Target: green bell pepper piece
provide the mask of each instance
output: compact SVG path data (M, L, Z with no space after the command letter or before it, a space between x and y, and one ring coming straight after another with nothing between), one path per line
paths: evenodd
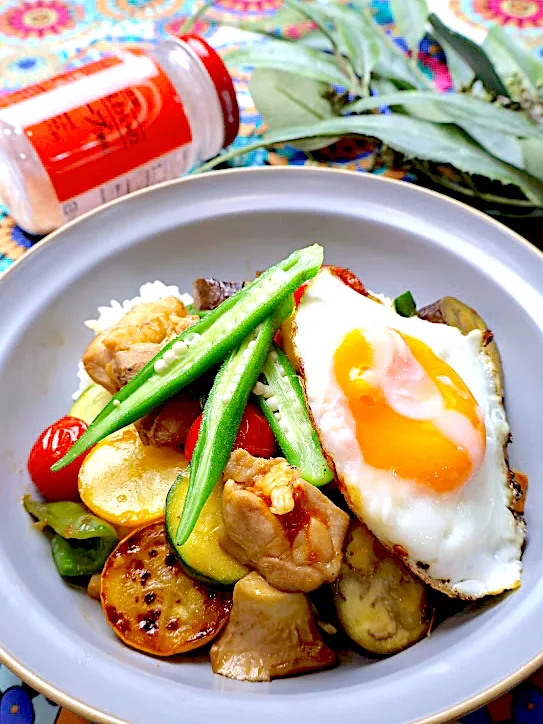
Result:
M82 504L69 501L46 503L33 500L29 495L23 497L24 509L38 521L40 528L51 528L54 532L51 541L53 559L60 575L67 577L89 575L100 572L109 554L116 544L118 537L115 528L108 523L88 511Z
M116 544L116 539L106 538L94 538L86 540L68 540L55 533L52 538L51 543L52 554L55 565L60 575L64 577L75 577L91 575L101 572L108 557Z
M394 306L397 313L401 316L406 317L410 317L416 315L416 303L410 291L407 291L397 297L394 301Z

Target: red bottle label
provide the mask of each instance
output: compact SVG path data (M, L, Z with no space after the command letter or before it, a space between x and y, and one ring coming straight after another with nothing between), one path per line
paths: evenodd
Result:
M100 189L100 202L161 180L171 174L159 164L142 170L150 178L134 177L131 187L129 172L169 155L173 152L192 142L192 132L181 101L168 77L152 58L140 51L132 51L116 57L106 58L0 99L0 118L26 134L45 168L61 203L82 195L91 189ZM123 176L122 187L117 191L105 188L104 184ZM70 217L87 209L80 208L71 213L64 210L65 216ZM176 164L172 162L167 169L176 170Z

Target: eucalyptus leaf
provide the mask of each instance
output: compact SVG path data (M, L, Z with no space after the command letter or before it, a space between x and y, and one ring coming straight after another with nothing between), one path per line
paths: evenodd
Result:
M361 113L384 105L409 107L418 104L430 104L443 112L445 118L458 123L473 122L480 124L493 131L524 137L543 137L543 129L532 121L523 113L507 109L464 94L448 93L438 93L427 91L400 91L395 93L382 96L360 99L348 105L344 110L354 113Z
M270 129L274 131L298 125L307 125L334 117L334 113L330 101L325 97L329 91L329 84L307 78L288 72L264 68L258 68L253 71L249 84L249 89L257 109ZM329 145L338 139L317 138L296 143L296 147L304 151L312 151Z
M375 65L375 72L379 75L394 81L402 81L415 88L430 88L432 84L415 66L410 63L408 58L374 19L367 3L362 0L362 7L358 8L361 17L365 19L379 46L379 58Z
M363 135L377 138L390 147L408 157L443 163L449 163L464 172L483 176L490 179L517 186L534 205L543 206L543 182L491 156L457 127L435 124L407 116L393 114L385 115L351 116L324 121L310 126L292 128L266 134L259 140L241 149L235 149L222 154L199 168L199 172L208 170L239 155L263 147L287 143L295 140L327 136Z
M455 90L459 91L470 86L476 76L475 72L472 68L466 61L444 37L443 35L437 32L434 27L433 35L438 42L445 53L447 66L450 75L452 79Z
M516 136L492 130L485 126L471 119L467 122L455 121L458 125L492 155L522 170L528 170L525 165L522 147L522 140ZM409 115L437 123L449 123L451 119L447 114L445 109L439 102L434 104L433 99L436 94L428 94L432 96L432 100L421 100L415 103L409 103L401 108L406 108ZM391 93L390 82L386 81L386 86L382 81L374 83L377 88ZM384 92L380 99L383 104L383 96L386 103Z
M450 29L444 24L436 14L431 13L428 17L433 29L438 36L444 38L470 66L481 80L489 92L495 95L499 95L508 97L509 93L507 89L486 53L477 43Z
M318 5L312 2L301 2L298 0L283 0L285 6L286 6L315 23L315 24L323 35L329 40L333 48L337 49L337 45L336 40L327 24L327 17L321 10Z
M276 12L260 17L252 17L247 14L237 17L232 17L220 24L226 26L259 34L276 37L281 30L297 25L304 21L304 17L299 12L285 6L281 6Z
M370 77L371 73L381 54L381 45L373 27L368 21L365 16L355 9L342 5L328 3L320 6L320 11L326 17L333 19L336 30L339 37L339 48L349 59L357 75L361 78L363 91L368 92Z
M530 174L543 181L543 139L527 139L520 142L522 150L525 168Z
M394 18L395 23L400 33L406 41L408 46L412 53L415 60L418 56L419 45L421 40L425 33L425 27L429 12L428 4L426 0L390 0L390 5Z
M495 26L490 29L483 43L483 48L494 63L498 72L506 85L513 74L518 73L535 89L543 83L543 63L525 49L520 43L515 41L503 28Z
M529 170L526 166L522 146L522 140L515 136L490 130L486 127L475 122L465 122L458 124L461 128L491 154L496 157L522 170Z
M222 56L226 64L231 67L250 66L257 68L268 68L290 72L327 83L344 87L348 86L349 80L335 57L310 48L280 40L271 39L265 42L251 44L225 51Z

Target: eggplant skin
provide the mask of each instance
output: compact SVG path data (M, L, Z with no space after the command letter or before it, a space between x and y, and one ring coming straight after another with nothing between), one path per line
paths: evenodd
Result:
M222 281L209 277L211 278L198 278L193 283L193 287L194 309L201 311L206 311L214 309L227 299L242 289L245 283L237 281Z
M339 621L348 636L356 643L373 654L386 655L397 653L416 643L430 632L434 611L428 599L427 586L407 568L398 557L383 547L362 523L352 521L347 535L344 560L340 575L332 587L334 603Z
M471 331L477 329L483 332L483 342L485 349L493 364L498 384L498 393L503 397L503 374L500 354L492 333L483 319L475 310L456 298L448 296L444 297L429 305L418 310L417 314L420 318L433 323L439 323L458 328L463 334L467 334Z

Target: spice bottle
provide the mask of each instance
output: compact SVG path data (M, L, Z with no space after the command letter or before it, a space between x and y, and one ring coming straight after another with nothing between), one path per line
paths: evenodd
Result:
M199 162L212 158L235 139L239 125L239 110L232 81L221 59L205 41L193 34L164 39L150 52L135 50L124 51L0 98L0 196L19 225L32 234L44 234L102 204L136 190L178 177Z

